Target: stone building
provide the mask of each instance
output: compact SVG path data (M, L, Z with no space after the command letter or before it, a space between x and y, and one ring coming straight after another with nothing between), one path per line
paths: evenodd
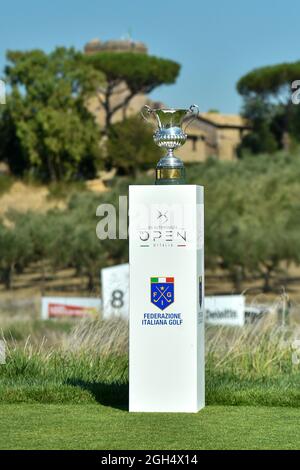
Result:
M112 52L112 51L117 52L130 52L143 53L147 54L148 52L147 46L144 43L140 42L133 41L129 39L102 41L96 38L87 43L84 47L84 52L88 55L99 52L107 51Z
M239 115L228 115L215 112L209 112L207 113L200 113L199 117L188 127L188 139L185 145L175 152L186 162L194 162L206 160L210 155L222 160L232 160L236 159L236 149L240 142L242 137L249 129L249 124ZM141 42L137 42L129 40L112 40L103 42L98 39L94 39L86 44L83 51L88 55L105 51L116 52L149 53L146 45ZM139 113L144 104L148 104L153 107L163 107L162 103L152 103L145 94L139 94L132 99L126 109L121 109L114 114L112 122L117 122L128 116ZM94 114L99 126L103 127L105 122L105 114L99 99L101 92L98 95L90 99L88 105L90 111ZM129 92L125 82L116 85L111 101L112 107L123 101Z
M208 157L213 156L221 160L236 160L236 150L244 134L248 132L250 128L249 124L239 115L230 115L213 112L207 113L200 113L199 117L190 124L187 129L188 139L185 145L181 148L177 150L178 155L182 158L183 161L190 162L205 161Z

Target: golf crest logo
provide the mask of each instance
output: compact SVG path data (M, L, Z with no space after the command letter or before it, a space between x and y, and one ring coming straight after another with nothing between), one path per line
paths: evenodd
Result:
M170 305L174 302L174 277L151 277L151 303L157 306L160 310L164 310Z

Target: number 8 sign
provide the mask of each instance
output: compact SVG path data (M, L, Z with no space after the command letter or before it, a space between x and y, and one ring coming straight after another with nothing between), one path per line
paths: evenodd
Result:
M101 273L103 310L103 318L122 317L127 319L129 314L129 302L128 298L129 284L129 264L123 264L101 269Z
M123 297L124 299L124 293L122 290L118 289L117 289L112 292L111 306L114 308L122 308L124 304Z

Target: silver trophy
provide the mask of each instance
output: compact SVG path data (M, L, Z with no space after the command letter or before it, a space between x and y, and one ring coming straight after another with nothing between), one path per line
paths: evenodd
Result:
M144 119L148 121L154 120L158 127L153 136L154 142L160 147L167 148L167 154L161 158L156 167L156 184L185 184L185 170L183 162L179 158L174 155L174 150L184 144L187 138L186 130L188 125L199 115L199 109L197 105L193 105L188 109L152 109L146 104L141 113ZM184 129L182 128L184 124Z

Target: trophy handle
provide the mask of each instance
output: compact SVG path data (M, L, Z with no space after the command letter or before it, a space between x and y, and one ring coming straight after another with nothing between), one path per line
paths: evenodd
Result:
M146 105L145 104L140 112L140 113L142 117L146 122L151 123L150 119L149 118L153 113L154 111L150 106ZM147 112L147 116L146 114Z
M194 104L192 105L191 105L188 111L190 114L189 118L186 120L188 121L185 126L183 130L185 132L189 125L199 116L200 110L198 106Z

